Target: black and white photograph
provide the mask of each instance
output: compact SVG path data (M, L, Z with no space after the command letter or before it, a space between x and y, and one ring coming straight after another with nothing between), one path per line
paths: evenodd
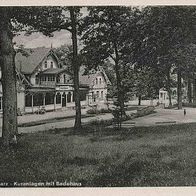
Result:
M196 37L196 5L134 5L66 6L53 4L53 6L0 6L0 189L9 188L51 188L118 187L187 187L196 186Z

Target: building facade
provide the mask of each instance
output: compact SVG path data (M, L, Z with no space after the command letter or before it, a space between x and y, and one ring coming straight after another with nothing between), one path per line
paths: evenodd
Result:
M16 65L17 81L17 106L19 111L26 113L33 113L43 108L47 111L52 110L62 109L69 108L74 108L75 105L74 100L74 88L72 75L67 69L60 61L56 55L53 49L43 48L29 49L27 55L17 54L15 60ZM100 70L88 75L80 74L79 78L80 82L80 92L81 104L82 106L95 105L100 105L107 102L106 97L108 86L110 83L104 71L105 70ZM2 87L0 84L0 110L2 110Z
M169 106L169 97L168 92L165 88L161 88L159 91L159 102L160 104L164 104L166 107ZM177 104L177 88L171 88L171 99L172 105ZM184 87L181 89L182 93L182 101L183 103L187 103L188 102L187 97L187 89L188 88Z

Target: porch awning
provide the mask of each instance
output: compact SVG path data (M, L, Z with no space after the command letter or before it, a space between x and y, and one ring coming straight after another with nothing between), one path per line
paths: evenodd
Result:
M49 87L34 87L26 89L26 93L33 93L31 94L41 93L54 92L57 90L55 88Z

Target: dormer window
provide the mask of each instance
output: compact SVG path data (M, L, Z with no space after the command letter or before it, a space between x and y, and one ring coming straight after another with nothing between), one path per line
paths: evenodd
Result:
M51 68L53 68L53 62L51 60Z
M45 61L44 66L45 64L45 68L47 68L47 61Z

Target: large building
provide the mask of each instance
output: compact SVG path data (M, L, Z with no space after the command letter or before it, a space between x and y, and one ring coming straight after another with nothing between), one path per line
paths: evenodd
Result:
M74 108L74 94L73 81L72 74L68 72L66 67L62 65L62 64L55 53L53 49L41 47L42 48L31 49L27 50L27 55L19 53L17 54L15 59L17 76L17 104L18 109L22 112L28 113L35 112L41 107L43 107L47 110L54 110L66 108ZM80 92L81 104L86 106L91 105L99 105L103 104L107 102L106 97L108 86L110 82L104 70L100 70L95 72L88 75L84 75L83 76L81 72L79 77L80 83ZM0 85L0 108L2 111L2 88Z

